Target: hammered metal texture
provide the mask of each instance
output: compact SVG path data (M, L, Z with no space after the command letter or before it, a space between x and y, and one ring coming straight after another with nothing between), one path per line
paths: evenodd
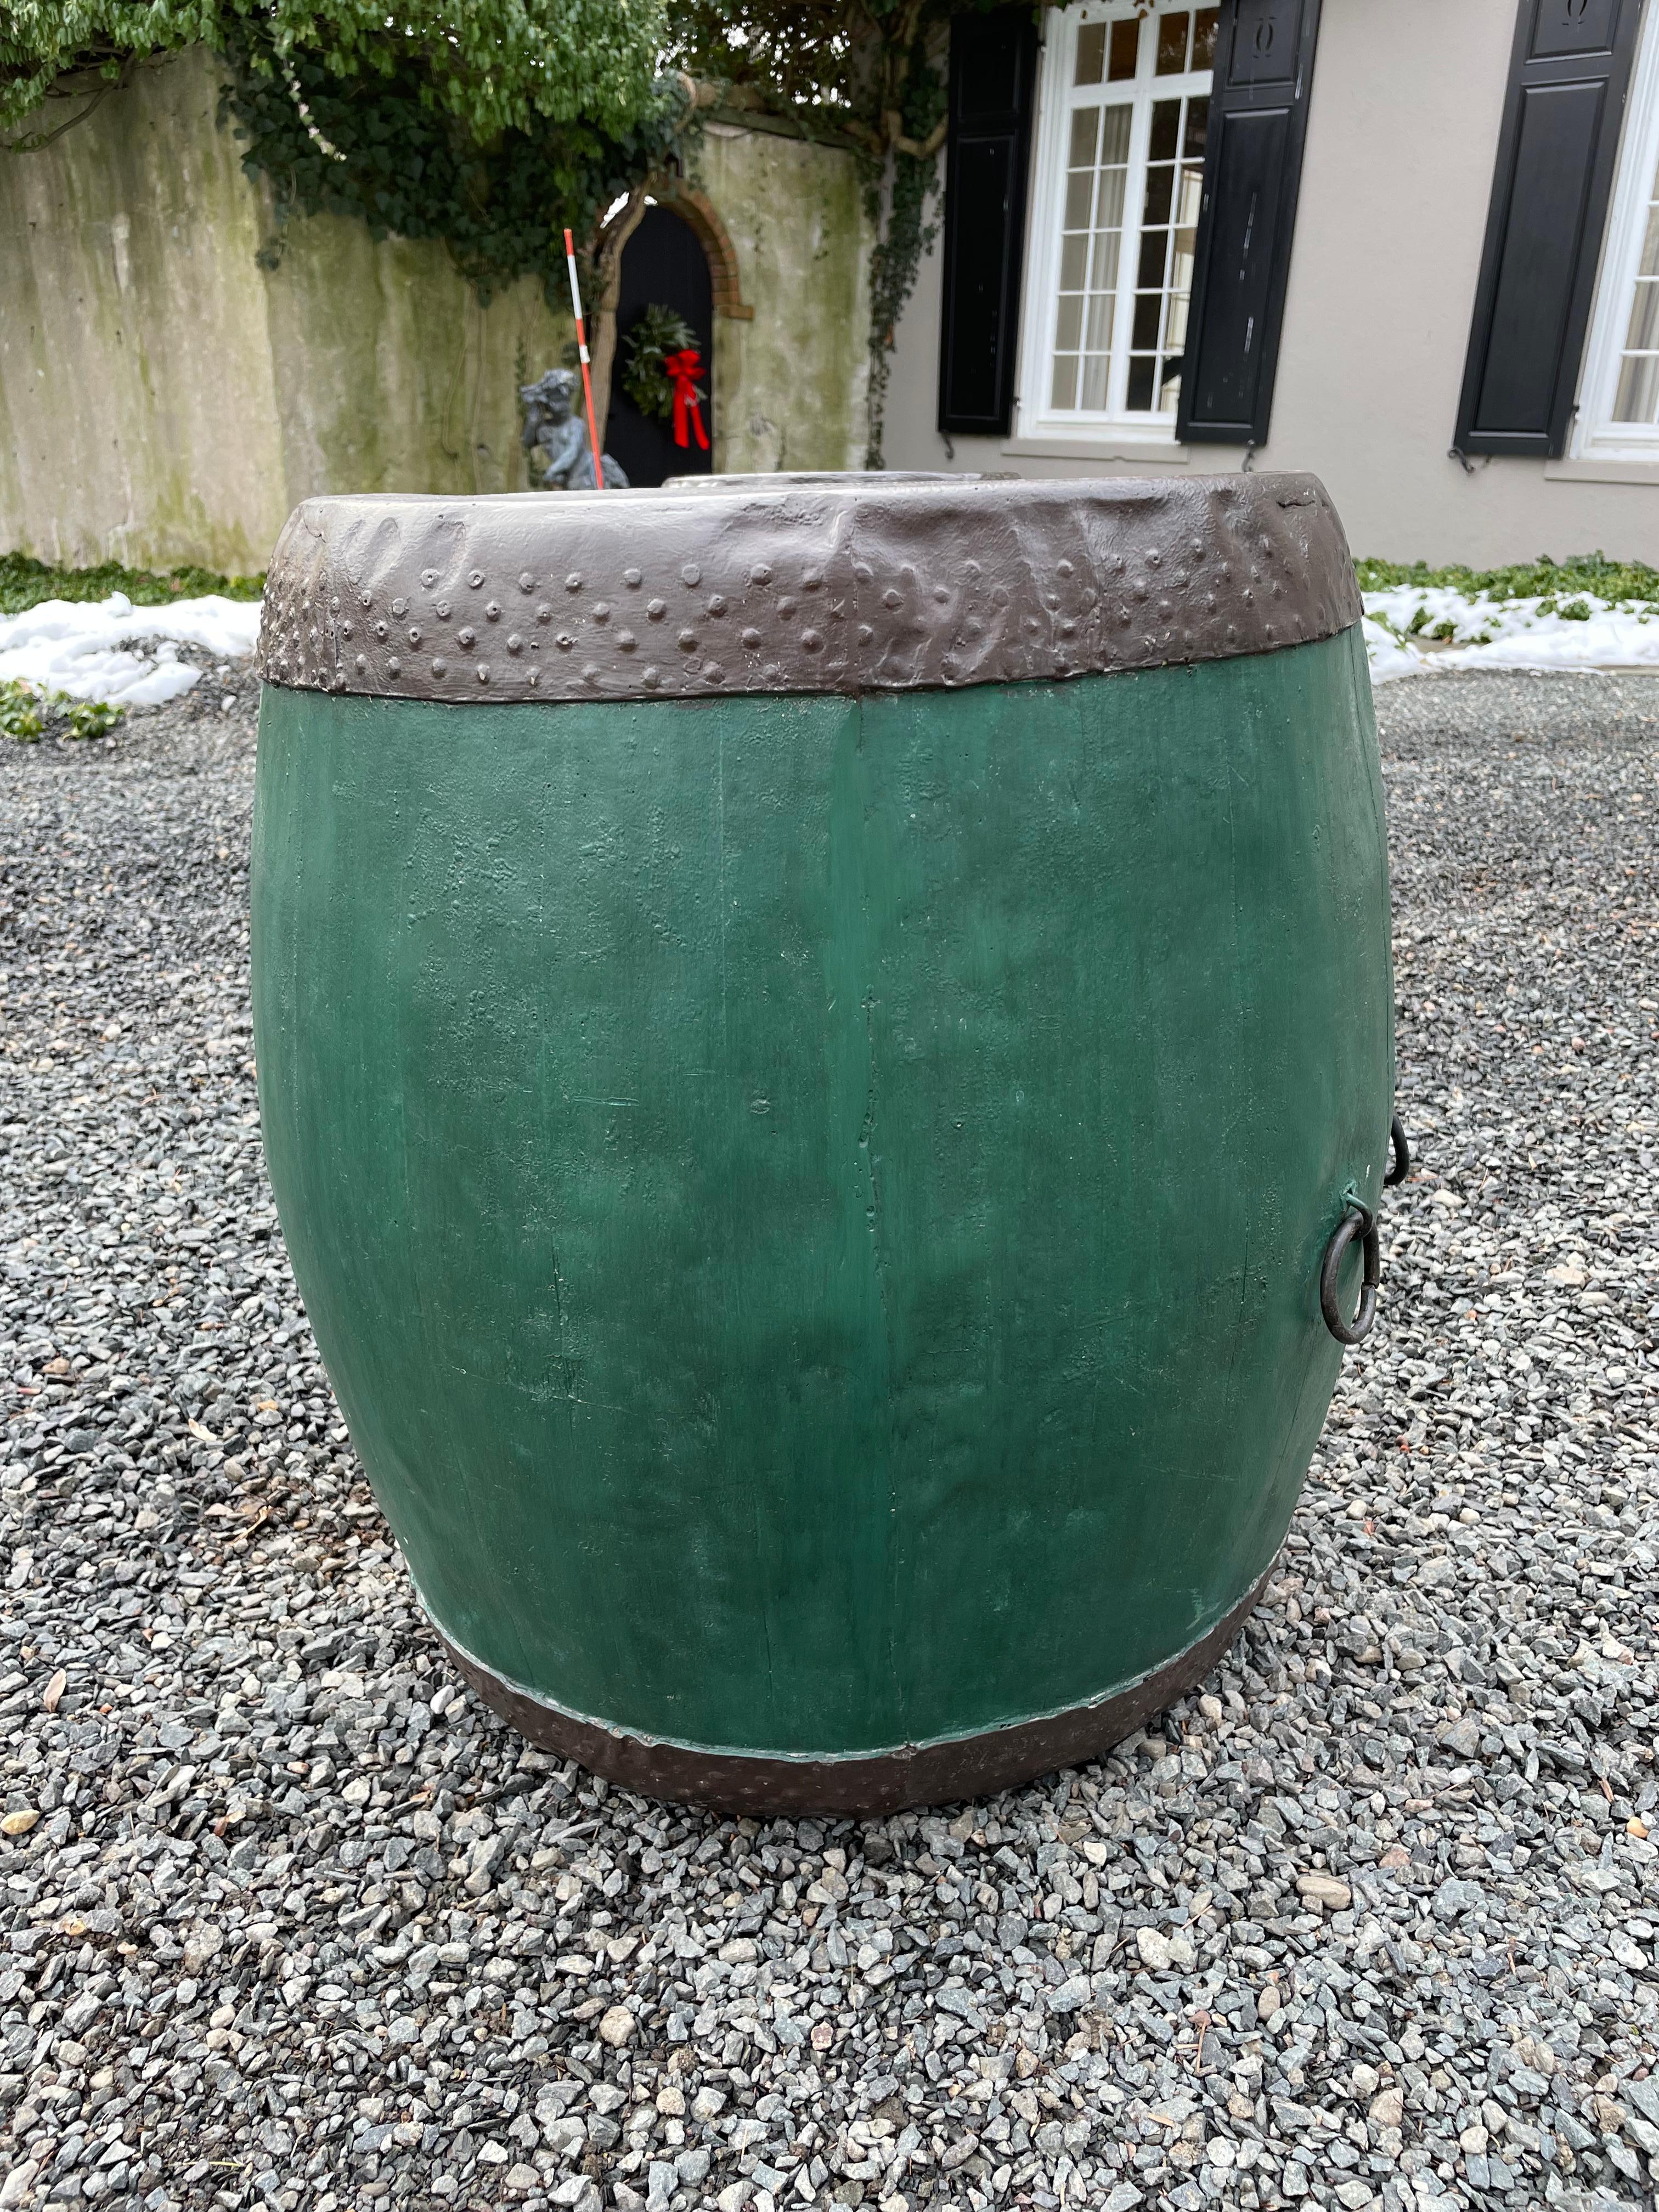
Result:
M703 488L442 498L406 495L316 497L301 503L283 528L268 574L259 647L260 674L273 684L379 696L451 701L685 698L736 693L858 693L1037 680L1236 657L1328 637L1359 621L1360 604L1344 532L1326 492L1311 475L1259 473L1174 479L1046 482L871 475L729 478Z
M1062 1712L961 1738L838 1759L773 1758L684 1746L620 1729L568 1712L497 1674L434 1624L454 1664L484 1703L532 1742L580 1763L624 1789L653 1798L699 1804L739 1816L869 1816L917 1806L982 1799L1046 1774L1103 1757L1143 1723L1189 1692L1225 1653L1259 1600L1271 1566L1220 1621L1164 1665L1109 1695Z

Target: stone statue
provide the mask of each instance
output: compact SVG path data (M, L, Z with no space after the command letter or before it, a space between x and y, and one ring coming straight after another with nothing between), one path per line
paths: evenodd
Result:
M595 488L586 422L575 405L580 378L574 369L558 368L547 371L536 382L520 388L526 420L521 441L528 455L531 482L541 488L574 490ZM603 456L604 482L607 488L627 488L629 479L612 455Z

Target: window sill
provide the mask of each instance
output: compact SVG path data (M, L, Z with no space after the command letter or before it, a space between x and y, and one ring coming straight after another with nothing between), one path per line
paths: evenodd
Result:
M1103 428L1075 437L1018 434L1004 442L1000 451L1006 456L1018 457L1155 462L1162 465L1186 465L1191 449L1174 440Z
M1547 479L1655 486L1659 486L1659 453L1650 459L1612 454L1589 455L1577 459L1546 459L1543 472Z

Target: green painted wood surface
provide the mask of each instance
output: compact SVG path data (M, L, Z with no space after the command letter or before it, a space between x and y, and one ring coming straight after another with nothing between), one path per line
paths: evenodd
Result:
M973 1732L1097 1697L1170 1657L1237 1601L1282 1540L1340 1360L1317 1309L1317 1265L1348 1191L1377 1200L1392 1097L1391 978L1382 805L1365 663L1358 633L1267 656L1042 686L843 697L461 708L267 690L261 716L254 838L254 1014L266 1152L298 1281L356 1445L425 1600L444 1628L494 1668L578 1713L711 1748L837 1753Z

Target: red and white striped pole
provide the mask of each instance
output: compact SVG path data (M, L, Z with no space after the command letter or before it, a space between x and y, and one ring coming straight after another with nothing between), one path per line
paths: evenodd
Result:
M589 350L586 343L572 233L568 226L563 230L573 311L574 316L596 489L605 489L591 380Z

